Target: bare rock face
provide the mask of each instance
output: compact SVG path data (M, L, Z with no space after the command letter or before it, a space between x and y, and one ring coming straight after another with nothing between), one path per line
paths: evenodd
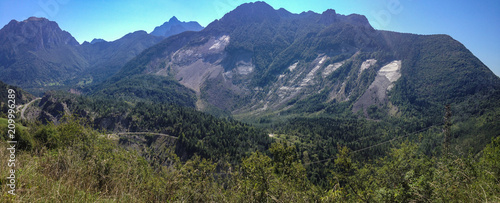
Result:
M254 68L251 55L242 54L234 63L237 66L231 70L225 70L224 66L227 53L225 49L231 40L229 35L206 36L199 41L203 42L190 46L185 46L172 52L168 52L164 53L165 56L160 58L149 64L148 73L165 76L173 76L177 79L179 83L195 91L198 96L197 109L205 109L207 104L222 109L228 109L233 103L231 96L243 93L242 87L236 85L231 81L235 78L245 77L253 72ZM164 64L159 66L156 64Z
M171 70L175 72L175 76L179 81L182 84L198 92L200 92L201 85L205 80L214 78L223 73L223 68L221 64L224 56L224 49L227 45L231 37L224 35L217 38L210 38L206 43L193 47L187 47L179 50L172 55L170 60L166 65L171 67Z
M39 110L40 108L38 119L36 120L41 120L42 122L47 123L51 122L54 123L58 123L61 118L66 115L70 115L70 111L66 103L58 101L50 95L45 95L41 100L39 104Z
M369 87L365 92L357 101L354 105L352 111L355 112L362 110L366 111L366 107L367 108L372 105L376 105L380 106L388 102L388 97L387 95L394 85L394 84L401 76L400 69L401 71L401 60L396 60L384 66L378 71L374 81L373 81Z

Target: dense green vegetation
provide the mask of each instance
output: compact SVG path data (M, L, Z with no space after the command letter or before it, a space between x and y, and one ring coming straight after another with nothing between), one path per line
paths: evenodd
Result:
M0 195L1 202L15 201L26 202L55 201L74 202L108 201L131 202L197 201L236 202L259 202L276 201L299 202L352 202L367 201L371 202L448 201L464 201L468 202L489 201L498 201L500 193L500 137L495 138L476 156L463 156L452 154L445 156L428 156L423 153L416 142L403 141L399 144L394 144L386 155L361 162L356 157L356 152L346 147L337 147L335 156L330 157L332 168L324 186L317 186L307 177L308 167L312 164L325 164L325 162L309 163L300 158L296 145L283 140L274 142L267 150L254 152L241 158L238 164L231 164L215 157L208 159L196 155L182 162L172 150L167 150L167 160L146 160L134 151L128 151L119 146L117 142L106 138L99 132L92 129L85 120L74 117L64 117L58 125L50 124L46 125L30 124L26 130L17 129L19 146L25 146L17 151L17 196ZM7 176L7 159L0 159L1 176ZM6 191L5 179L1 179L2 191ZM0 157L6 157L7 150L0 150ZM0 127L3 133L5 126Z
M329 106L325 112L314 115L306 112L304 117L290 117L286 120L265 120L257 127L227 118L223 119L199 112L192 108L166 102L154 102L96 95L91 97L51 91L46 93L37 107L43 113L36 119L55 118L54 122L37 122L17 121L16 135L18 142L17 158L19 162L17 177L18 185L17 196L2 195L0 201L95 201L150 202L179 201L254 202L281 201L304 202L352 202L465 201L498 201L500 196L499 161L500 142L498 121L500 117L497 93L491 91L489 98L479 93L451 107L451 112L448 145L443 145L443 123L434 114L404 114L395 117L384 114L378 120L364 119L335 105ZM118 135L118 139L103 135L118 132L146 132L167 134L177 139L148 135ZM5 144L6 120L0 119L1 141ZM428 103L415 103L421 105L407 107L414 110L429 107ZM298 107L305 109L316 108L298 100ZM310 104L315 104L322 97L312 96ZM1 160L1 167L7 169L6 160ZM0 186L6 189L5 178ZM402 109L410 103L400 103ZM3 150L0 155L5 157L7 152ZM2 169L1 175L6 175L7 171ZM437 111L444 115L443 109Z
M189 107L195 107L196 99L194 91L180 84L174 79L166 77L150 75L140 75L127 80L123 80L108 86L104 89L93 94L102 97L110 97L118 100L135 102L142 101L146 101L158 103L171 103Z
M197 154L205 158L211 158L216 157L233 162L254 151L262 151L269 145L270 139L262 130L232 119L223 119L199 112L191 108L169 103L139 102L135 103L120 101L103 97L93 97L77 96L61 92L49 92L41 101L41 110L50 114L57 119L63 117L65 111L61 111L63 102L73 113L89 120L94 128L105 130L109 132L151 132L167 134L179 138L176 147L176 152L183 160Z

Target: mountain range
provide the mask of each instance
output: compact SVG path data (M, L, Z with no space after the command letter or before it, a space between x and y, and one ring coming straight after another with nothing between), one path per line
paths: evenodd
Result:
M461 43L446 35L421 35L375 30L364 16L356 14L342 15L330 9L320 14L312 12L293 14L284 9L276 10L264 2L245 3L202 29L197 22L180 22L175 16L149 34L143 31L131 33L115 41L94 40L80 45L69 33L61 30L56 23L46 19L33 17L21 22L13 20L0 31L1 67L0 80L38 93L51 87L73 88L85 94L134 101L172 102L214 114L230 116L252 122L271 119L279 115L291 117L309 115L343 116L354 115L378 120L385 116L408 116L412 117L429 116L439 119L444 105L467 102L479 97L487 98L498 94L500 79L495 75ZM189 29L194 31L163 37Z
M461 102L478 95L498 94L500 80L462 44L447 35L418 35L374 30L364 16L355 14L343 16L330 9L320 14L312 12L294 14L282 9L276 10L264 2L257 2L242 5L210 24L201 32L187 32L166 39L145 51L129 62L116 74L100 85L93 94L104 92L109 95L106 87L139 77L161 76L173 79L196 93L196 105L199 110L215 113L225 113L242 119L281 115L323 114L333 115L362 113L365 117L377 118L377 114L392 115L414 115L410 112L428 112L422 109L441 109L445 104ZM112 95L125 95L123 91L117 90ZM436 116L442 111L428 113ZM148 97L142 94L141 99Z
M312 12L292 13L284 9L276 9L262 1L241 5L200 30L180 31L185 28L200 29L196 22L181 22L174 17L151 33L136 31L110 43L99 38L80 44L53 21L33 17L21 22L13 21L0 30L0 131L11 133L15 121L16 156L20 157L18 182L33 187L24 187L16 197L2 195L0 200L61 201L176 202L406 202L495 201L499 198L500 159L500 79L462 44L448 35L419 35L374 29L364 15L342 15L331 9L318 13ZM13 114L6 102L9 88L16 90L17 113ZM0 136L2 143L10 139Z
M44 18L32 17L20 22L13 20L3 27L0 31L0 47L1 51L0 58L0 80L10 84L19 86L37 94L42 94L45 90L61 88L72 88L100 82L118 71L123 65L141 52L162 40L165 36L157 36L149 34L144 31L138 31L128 34L117 40L110 42L100 39L94 39L91 43L87 42L79 44L71 34L63 30L54 22ZM176 27L174 31L195 29L194 22L187 23L185 28L183 23L177 21L171 26ZM169 25L168 21L163 25ZM178 29L179 25L183 29Z

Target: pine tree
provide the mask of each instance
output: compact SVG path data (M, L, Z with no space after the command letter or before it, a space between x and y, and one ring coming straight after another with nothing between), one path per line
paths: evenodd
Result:
M449 144L450 134L451 122L451 118L452 114L450 105L449 104L445 106L444 126L443 132L444 136L443 141L443 145L444 153L445 157L448 157L449 151Z

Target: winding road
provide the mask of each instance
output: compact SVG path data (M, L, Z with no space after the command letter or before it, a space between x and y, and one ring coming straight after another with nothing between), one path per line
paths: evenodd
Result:
M42 98L35 98L35 99L26 104L17 106L17 110L18 112L20 108L22 108L21 111L21 118L22 120L26 120L25 115L24 117L24 113L28 106L32 104L34 102L41 99Z
M123 132L119 133L107 134L105 136L110 139L118 139L114 136L117 135L155 135L167 137L174 139L178 139L178 137L173 136L166 134L159 133L145 132Z
M161 133L145 132L119 132L121 133L106 134L105 136L110 139L117 139L117 137L115 136L122 135L155 135L167 137L174 139L178 139L178 137L173 136L166 134ZM26 104L17 106L17 109L18 113L20 108L21 110L21 119L25 120L26 119L24 115L25 112L28 107L34 102L41 99L42 98L35 98L35 99Z

